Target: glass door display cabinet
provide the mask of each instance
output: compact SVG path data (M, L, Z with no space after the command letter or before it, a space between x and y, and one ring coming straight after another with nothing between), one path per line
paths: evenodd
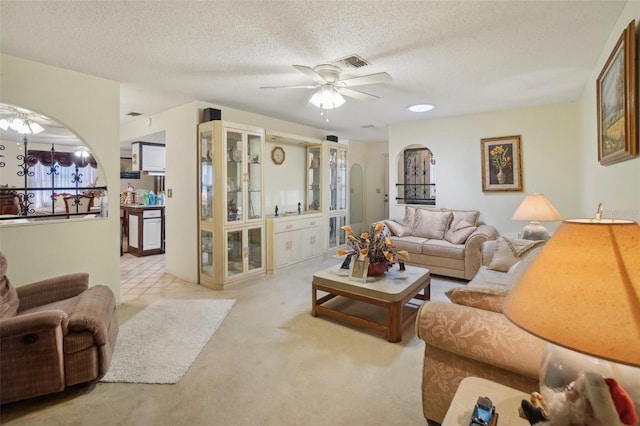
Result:
M307 147L307 209L310 211L322 211L321 190L321 163L321 146Z
M328 162L328 191L326 191L328 198L328 222L329 226L328 245L329 250L334 249L346 243L346 233L340 228L347 224L348 211L347 190L348 185L347 178L348 165L347 156L347 145L340 144L332 142L325 142Z
M264 270L264 256L263 243L264 239L263 184L263 157L264 131L258 128L216 120L200 124L198 133L199 241L199 283L215 289L224 289L226 284L250 274Z

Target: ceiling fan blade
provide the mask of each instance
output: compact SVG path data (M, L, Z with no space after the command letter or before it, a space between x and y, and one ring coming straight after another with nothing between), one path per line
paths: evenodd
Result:
M319 87L319 85L307 85L305 86L265 86L259 88L261 89L313 89Z
M339 84L348 87L364 85L377 84L387 83L392 80L390 75L385 72L380 73L372 74L353 78L339 81L338 85Z
M343 95L359 100L364 101L370 101L379 99L380 97L369 94L351 89L346 88L342 87L336 87L336 90Z
M314 80L315 81L321 84L327 83L326 82L326 80L321 77L314 69L306 66L300 65L293 65L294 68L303 73Z

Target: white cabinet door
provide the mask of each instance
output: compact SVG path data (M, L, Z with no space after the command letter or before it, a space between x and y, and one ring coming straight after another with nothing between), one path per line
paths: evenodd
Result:
M284 232L278 233L273 236L273 267L276 268L286 265L290 263L294 263L299 259L300 241L300 235L298 231L291 231L289 232Z
M300 256L303 260L317 256L322 253L322 242L321 240L322 236L320 232L320 226L303 229L300 231L301 235L301 245Z
M142 171L165 171L165 147L158 145L147 145L145 144L141 146L142 150Z
M162 218L153 218L151 219L144 219L143 238L143 250L148 250L157 249L161 248L161 234Z

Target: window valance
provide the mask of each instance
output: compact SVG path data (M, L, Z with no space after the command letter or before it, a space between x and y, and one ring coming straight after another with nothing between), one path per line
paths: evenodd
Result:
M56 162L60 164L63 167L68 167L72 165L76 165L81 168L88 165L93 168L97 168L97 163L94 157L90 154L87 156L78 156L71 152L53 152L53 163L52 160L52 151L28 150L28 155L33 157L33 160L29 161L29 165L31 166L38 162L46 166L50 166Z

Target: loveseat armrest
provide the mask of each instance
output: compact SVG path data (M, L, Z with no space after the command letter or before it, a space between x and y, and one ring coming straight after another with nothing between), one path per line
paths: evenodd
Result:
M470 280L475 276L482 263L482 245L485 241L494 240L498 237L498 233L494 226L483 224L478 226L476 230L468 237L465 243L465 274L464 278Z
M7 339L26 335L27 334L37 334L42 332L60 327L63 335L67 333L69 319L66 313L60 310L50 310L23 314L1 320L0 323L0 341L4 342ZM4 345L0 345L4 353Z
M65 381L63 353L63 336L66 331L68 318L64 312L57 310L51 310L24 314L0 320L0 392L0 404L16 401L63 390L65 386Z
M89 273L74 273L48 279L29 284L24 286L16 287L19 300L19 312L46 304L73 297L88 289Z
M423 303L418 313L416 323L416 334L428 345L432 345L449 352L528 377L537 378L542 357L546 342L524 331L508 320L503 314L451 303L434 301Z

